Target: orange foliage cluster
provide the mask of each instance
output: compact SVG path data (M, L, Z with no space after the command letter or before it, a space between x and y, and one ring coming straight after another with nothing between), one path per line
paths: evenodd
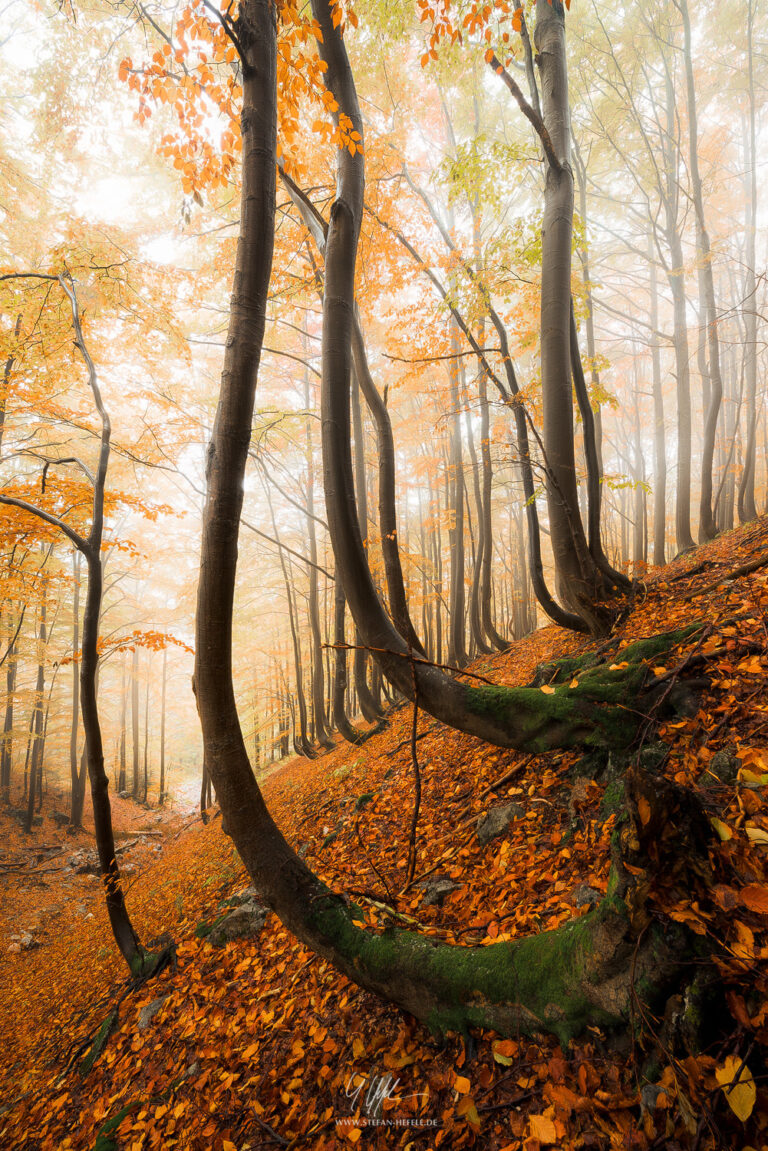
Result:
M258 939L216 948L193 934L200 919L210 921L220 898L248 883L217 820L167 841L162 858L146 868L128 891L132 913L145 939L169 929L178 940L178 965L121 1002L119 1025L90 1074L61 1073L62 1060L93 1032L119 994L117 963L98 899L93 920L66 925L38 950L10 957L0 982L7 1094L22 1096L0 1122L1 1146L85 1151L110 1119L127 1109L110 1137L117 1147L239 1151L279 1142L305 1148L441 1146L533 1151L543 1148L767 1147L768 1096L759 1075L725 1094L742 1060L757 1073L755 1046L768 1044L768 811L758 781L768 769L768 699L765 692L768 567L694 594L768 547L767 522L726 536L650 577L622 630L622 642L700 618L712 626L705 639L693 637L658 676L701 656L712 682L695 717L665 723L658 734L671 747L664 771L701 795L719 834L710 851L716 882L710 902L689 903L674 887L674 877L660 877L653 895L656 912L686 923L705 938L728 989L733 1034L717 1049L682 1059L660 1046L655 1098L641 1097L641 1073L663 1021L646 1015L633 1046L615 1052L597 1027L564 1051L555 1040L502 1039L490 1033L438 1042L418 1023L351 984L296 942L273 915ZM359 748L341 746L315 762L293 760L265 781L267 800L283 830L326 880L354 895L372 927L407 923L438 939L477 945L550 928L581 912L573 895L580 884L606 889L609 837L614 821L599 783L572 784L576 752L530 757L494 749L421 718L418 748L424 784L415 887L401 897L411 805L410 708L394 714L388 731ZM473 669L503 682L524 683L542 660L576 651L581 641L550 626ZM481 847L474 832L478 816L499 800L517 801L523 809L506 834ZM729 746L742 764L736 784L707 780L708 763ZM418 881L439 874L458 885L441 906L425 906ZM164 1003L146 1031L136 1029L139 1010L160 996ZM378 1118L393 1125L372 1125L370 1099L379 1096Z

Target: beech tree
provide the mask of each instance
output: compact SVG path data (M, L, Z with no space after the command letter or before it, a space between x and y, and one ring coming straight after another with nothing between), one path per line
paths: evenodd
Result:
M243 164L238 253L217 417L207 456L207 484L198 597L195 683L205 746L205 759L223 811L225 825L261 894L292 932L355 981L445 1031L480 1024L507 1033L547 1029L566 1039L591 1022L610 1025L628 1021L636 985L649 1002L681 978L679 960L690 952L682 931L665 932L645 918L635 879L650 841L659 844L668 819L677 819L678 834L670 860L656 863L679 876L687 867L685 852L697 861L709 833L704 817L684 794L637 771L630 779L630 832L616 852L610 894L594 912L555 931L479 949L437 945L415 933L394 929L377 936L357 926L355 908L320 881L286 842L269 813L253 773L237 715L232 672L233 603L243 482L264 330L274 234L277 90L277 13L269 0L245 0L227 29L240 55L243 78ZM395 687L437 716L500 744L535 750L545 746L598 743L618 745L628 738L625 710L608 702L629 683L638 692L645 677L644 658L673 642L669 636L624 650L625 669L596 668L582 676L580 688L556 687L550 696L534 689L466 688L413 655L380 604L367 563L355 503L350 428L350 384L354 314L355 257L363 207L364 170L363 125L345 46L329 0L313 0L325 81L335 103L334 119L346 138L337 154L337 191L330 215L326 245L322 369L323 461L328 521L340 579L359 630ZM565 353L571 297L566 293Z

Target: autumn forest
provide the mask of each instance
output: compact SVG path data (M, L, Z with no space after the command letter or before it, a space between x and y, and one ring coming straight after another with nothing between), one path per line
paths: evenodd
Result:
M0 544L4 558L0 599L0 1146L38 1151L294 1148L600 1148L768 1151L768 444L764 169L768 26L757 0L734 3L463 0L181 0L9 0L0 37Z

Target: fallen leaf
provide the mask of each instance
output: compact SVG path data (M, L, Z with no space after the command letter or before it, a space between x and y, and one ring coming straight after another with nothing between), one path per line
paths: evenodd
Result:
M758 914L764 915L768 915L768 887L756 884L752 884L743 888L738 894L739 900L743 904L750 910Z
M540 689L542 693L549 695L555 694L556 689L550 685L543 685Z
M733 832L730 827L718 818L716 817L711 817L710 822L714 830L715 830L721 841L728 842L733 836Z
M715 1070L716 1077L734 1114L743 1122L751 1115L756 1099L756 1086L751 1073L746 1065L742 1066L743 1062L739 1056L732 1055L727 1057L723 1065Z
M540 1115L530 1114L529 1119L531 1134L543 1145L551 1145L557 1142L557 1133L555 1125L551 1119L544 1115Z
M471 1089L471 1085L468 1078L461 1076L457 1076L454 1082L454 1088L460 1095L468 1095Z

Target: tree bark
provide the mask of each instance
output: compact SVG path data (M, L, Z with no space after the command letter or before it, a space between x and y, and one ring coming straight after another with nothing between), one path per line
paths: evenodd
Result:
M746 181L748 189L745 208L745 272L743 310L745 334L746 441L744 447L744 462L738 490L738 515L741 523L757 518L755 499L756 434L757 416L756 394L757 382L757 292L756 269L757 182L756 118L753 47L753 35L756 0L747 0L747 48L748 112L745 154Z
M565 49L564 11L560 0L537 0L535 39L539 69L543 122L560 166L547 165L542 228L541 333L541 358L544 448L546 455L548 509L559 599L574 613L582 618L594 634L603 634L609 625L609 615L598 603L603 591L603 578L591 555L579 513L575 463L570 347L571 257L574 190L570 158L570 120Z

